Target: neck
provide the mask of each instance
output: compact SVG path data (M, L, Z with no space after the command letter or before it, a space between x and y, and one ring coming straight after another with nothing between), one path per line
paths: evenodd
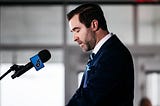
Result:
M109 34L109 32L101 29L97 30L99 31L96 31L96 44L108 34Z

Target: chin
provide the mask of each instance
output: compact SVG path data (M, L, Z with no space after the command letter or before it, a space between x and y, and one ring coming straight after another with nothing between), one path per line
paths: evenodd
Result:
M84 48L81 48L83 52L87 52L88 51Z
M86 52L90 51L90 50L82 48L83 53L84 52Z
M90 47L89 49L88 47L83 45L84 46L80 46L83 52L87 52L90 51Z
M82 49L83 52L87 52L87 50Z

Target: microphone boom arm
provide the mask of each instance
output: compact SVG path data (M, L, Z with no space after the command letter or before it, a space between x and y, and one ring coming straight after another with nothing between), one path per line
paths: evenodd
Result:
M9 70L0 77L0 80L3 78L12 71L15 71L15 73L25 67L22 65L17 65L15 64L11 66Z

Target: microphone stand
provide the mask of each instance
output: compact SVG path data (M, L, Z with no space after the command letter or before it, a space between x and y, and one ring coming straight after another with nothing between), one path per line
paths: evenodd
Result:
M6 75L12 71L15 71L15 73L20 70L24 67L23 65L19 65L13 64L15 65L11 66L9 70L0 77L0 80L6 76Z

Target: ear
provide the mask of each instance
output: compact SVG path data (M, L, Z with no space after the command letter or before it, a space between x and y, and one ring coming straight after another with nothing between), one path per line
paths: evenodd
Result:
M93 21L92 19L91 26L91 27L93 31L97 31L98 29L98 20L94 19Z

